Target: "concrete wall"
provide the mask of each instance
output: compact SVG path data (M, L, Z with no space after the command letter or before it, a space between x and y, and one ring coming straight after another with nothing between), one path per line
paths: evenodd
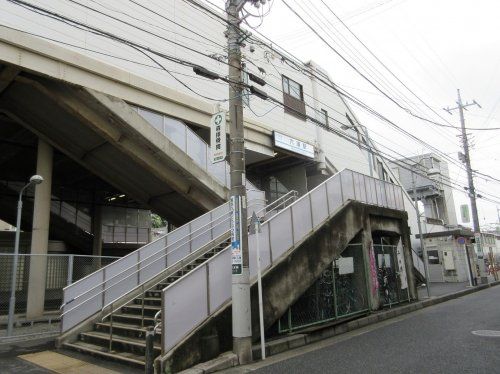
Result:
M439 237L437 238L428 238L424 239L424 242L427 254L431 251L437 251L439 264L433 264L429 263L430 282L464 282L468 281L467 261L466 262L465 246L457 243L455 238L451 237ZM445 265L444 252L446 252L453 257L454 270L447 270Z
M227 75L227 64L203 56L199 53L182 48L181 44L202 53L224 55L225 39L224 35L225 25L197 10L186 2L178 0L168 0L161 3L146 1L142 2L145 6L154 8L172 21L167 21L127 2L111 0L101 7L90 1L82 0L84 4L112 15L119 11L145 21L141 23L120 13L120 17L147 29L152 33L143 32L63 0L43 0L36 2L38 6L53 9L64 15L120 35L175 57L195 62L222 75ZM64 45L62 49L74 51L123 70L129 73L157 83L193 97L203 103L201 109L211 108L213 103L196 95L138 51L92 33L73 28L66 24L53 21L13 4L7 3L2 6L0 23L46 37L72 44L73 46ZM282 62L279 54L269 47L248 41L243 51L244 58L254 63L246 63L249 71L261 77L258 66L266 71L264 78L268 84L262 89L277 100L283 101L281 73L303 85L308 116L318 117L315 108L328 110L331 126L339 130L341 124L350 125L344 116L349 110L339 96L321 83L317 83L314 93L311 79ZM250 99L250 109L244 110L248 121L259 122L265 130L277 130L314 145L319 144L318 138L322 137L322 149L337 169L348 168L369 174L366 151L362 152L358 147L324 130L317 130L315 125L285 113L282 108L271 109L276 105L253 96ZM186 67L158 57L164 68L183 74L176 76L198 93L221 100L227 98L227 85L219 81L211 81L195 75L190 67ZM136 96L137 104L161 111L161 106L151 102L140 102L142 97ZM111 78L117 73L113 69L102 69L99 73ZM150 34L155 33L174 42L169 42ZM200 125L208 126L208 120L204 120ZM188 31L173 22L187 26ZM193 31L204 36L198 37Z

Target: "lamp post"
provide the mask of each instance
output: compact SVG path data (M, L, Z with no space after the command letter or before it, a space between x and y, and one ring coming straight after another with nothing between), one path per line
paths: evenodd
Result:
M414 206L416 214L419 234L420 243L421 247L425 274L426 280L426 285L427 295L429 299L431 295L430 286L430 278L428 266L428 260L424 242L422 230L421 225L421 215L419 211L418 204L418 200L416 192L416 186L413 169L411 172L414 201ZM420 165L421 160L416 164Z
M8 321L7 336L11 336L13 328L15 303L16 281L18 259L19 245L21 220L22 206L22 196L26 188L32 185L37 185L43 182L43 177L39 175L33 175L30 179L28 184L27 184L20 190L17 208L16 230L14 251L12 271L11 280L11 293L9 302Z

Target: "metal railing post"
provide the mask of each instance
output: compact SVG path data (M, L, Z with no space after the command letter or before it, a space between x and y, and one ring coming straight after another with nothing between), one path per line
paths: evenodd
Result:
M73 275L73 268L74 254L73 256L72 254L68 256L67 279L67 285L69 285L72 283Z
M109 340L109 345L108 350L109 352L113 352L112 347L113 328L113 304L111 304L110 320L109 331L110 329Z
M141 327L144 327L144 314L145 296L145 292L144 283L142 286L142 295L141 318Z
M154 347L155 327L151 326L147 328L145 336L145 374L154 374Z

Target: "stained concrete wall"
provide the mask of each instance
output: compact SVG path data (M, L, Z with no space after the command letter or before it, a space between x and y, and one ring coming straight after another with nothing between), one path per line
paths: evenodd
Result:
M372 244L371 231L376 230L385 230L395 236L402 235L411 297L416 299L416 291L412 276L412 263L409 244L409 235L406 212L397 211L370 206L351 201L321 228L293 250L270 270L263 274L263 290L264 322L266 330L273 325L286 311L317 279L327 266L331 266L333 259L338 257L353 239L362 237L365 262L369 260L368 251ZM217 334L221 351L232 350L231 315L231 307L228 305L204 323L200 329L185 339L183 343L164 357L164 365L174 372L185 369L199 362L203 353L203 345L207 337ZM252 334L255 341L259 339L258 302L257 286L253 284L251 289L252 311ZM370 309L374 310L379 308L378 290L375 289L370 300ZM367 262L366 275L370 283L369 265ZM371 293L371 283L368 284Z

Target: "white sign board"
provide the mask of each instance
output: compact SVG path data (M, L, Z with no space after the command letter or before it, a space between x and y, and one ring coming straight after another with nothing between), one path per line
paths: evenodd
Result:
M406 289L408 286L406 269L402 244L401 239L400 239L398 243L396 251L397 251L397 255L398 269L401 285L401 289Z
M211 157L212 163L220 162L225 160L226 156L226 123L225 112L222 111L214 114L211 119Z
M241 204L241 198L238 196L231 196L230 202L231 218L231 251L232 273L234 275L242 275L242 269L243 263L241 243L241 236L242 228L240 220Z
M314 146L310 144L304 142L275 131L273 131L273 144L274 146L288 151L294 153L313 159L314 159Z
M391 258L390 254L378 254L378 266L380 267L391 268Z
M353 257L341 257L337 260L337 264L339 271L339 275L350 274L354 273L354 268Z

